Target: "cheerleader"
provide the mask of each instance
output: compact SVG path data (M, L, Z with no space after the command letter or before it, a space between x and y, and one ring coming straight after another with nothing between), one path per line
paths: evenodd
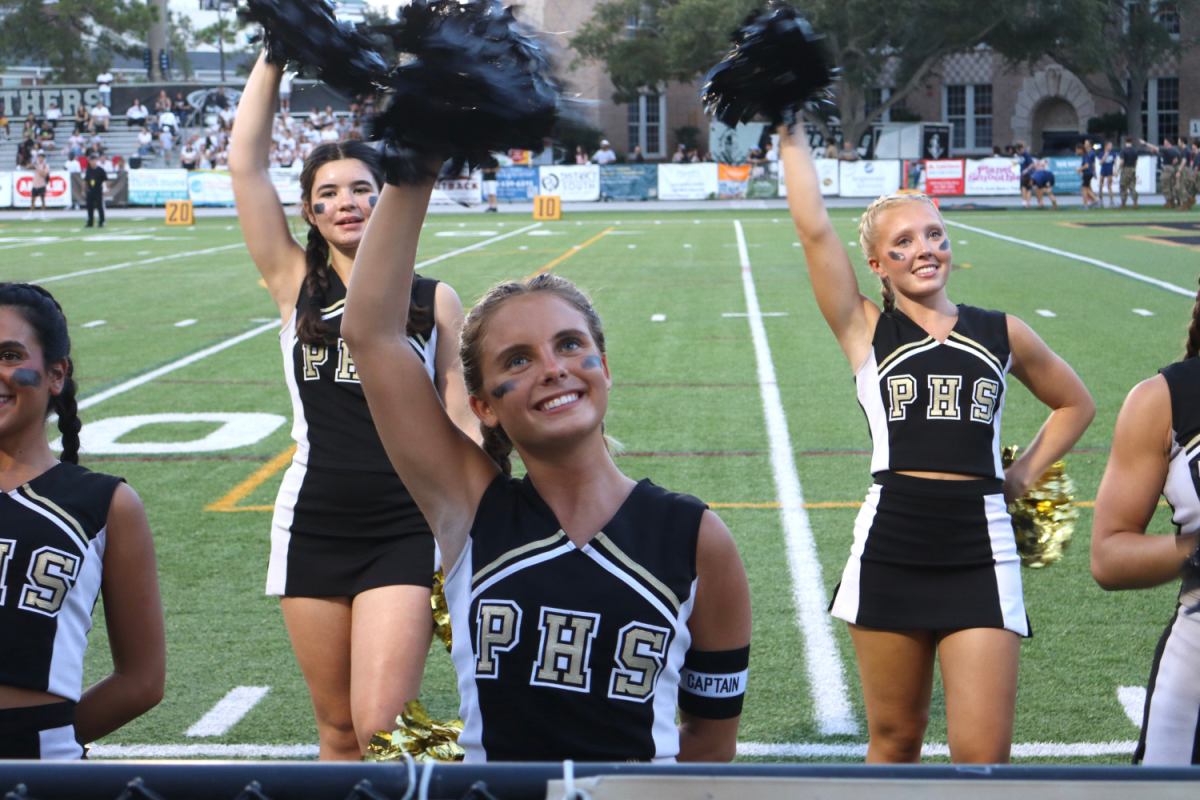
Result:
M1200 493L1196 481L1197 453L1200 447L1200 298L1193 311L1184 358L1132 388L1117 418L1110 456L1097 496L1091 548L1091 571L1098 584L1106 590L1144 589L1177 580L1184 571L1177 605L1155 652L1147 691L1142 730L1133 762L1151 765L1200 765L1200 556L1196 554L1200 533ZM1160 494L1170 504L1175 536L1146 536L1146 530L1156 510Z
M374 732L391 729L404 704L417 696L432 631L430 595L436 548L428 524L388 461L363 396L355 362L338 330L354 257L383 182L377 150L357 140L319 144L307 158L301 175L302 215L308 226L306 247L295 241L268 171L274 109L282 70L262 57L254 67L241 101L229 161L239 218L247 247L284 321L281 337L286 380L292 399L297 451L276 498L266 593L279 596L288 633L313 701L322 759L358 759ZM456 421L474 428L457 359L457 344L463 311L456 293L444 283L420 277L413 282L411 302L399 313L409 347L422 367L419 375Z
M121 478L94 473L78 465L79 429L68 329L62 310L47 291L31 284L5 283L0 284L0 636L5 652L0 661L0 759L78 759L84 757L84 744L109 734L154 707L162 699L165 675L164 627L152 536L140 498ZM82 692L83 660L97 596L102 594L113 672ZM63 444L61 459L56 459L47 442L46 418L57 413Z
M824 208L818 177L804 137L790 137L786 127L780 129L789 203L819 307L854 370L859 402L866 412L873 441L871 468L874 481L856 521L851 553L830 610L848 622L859 665L869 729L868 762L918 762L929 712L935 657L943 675L949 747L954 762L1000 763L1009 761L1017 683L1019 643L1030 631L1022 599L1020 564L1006 503L1020 496L1079 439L1094 415L1094 403L1080 379L1024 322L1003 313L950 303L945 290L952 263L951 245L938 209L923 194L879 197L864 213L859 227L862 253L882 283L883 310L860 293L854 267ZM1010 371L1053 411L1022 457L1005 472L1001 468L1000 421Z
M468 760L729 761L734 753L748 666L751 618L747 581L734 541L723 522L699 501L623 475L609 454L602 431L611 385L601 321L582 291L553 273L496 286L475 304L463 328L460 351L470 403L484 431L482 448L456 428L422 373L395 311L408 305L417 240L433 184L434 164L418 185L386 186L357 255L342 332L355 355L367 397L389 456L433 527L443 558L464 729L459 739ZM510 455L515 448L528 472L522 481L511 477Z

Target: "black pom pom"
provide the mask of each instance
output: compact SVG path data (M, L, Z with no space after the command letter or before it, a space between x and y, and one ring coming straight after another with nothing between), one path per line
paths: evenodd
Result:
M388 68L370 38L347 23L338 21L328 0L248 0L247 5L238 12L243 24L261 24L263 32L260 38L265 44L268 60L282 68L289 62L315 68L320 79L334 88L352 95L376 91L375 83L385 75Z
M381 149L381 160L384 170L385 182L396 186L416 185L437 177L441 164L434 163L427 152L385 143Z
M823 40L795 8L780 3L767 13L754 12L747 19L743 28L733 35L734 47L724 59L709 71L702 90L702 98L708 111L719 121L731 127L761 115L769 118L773 125L794 124L796 111L806 104L828 98L828 89L837 73Z
M382 81L390 96L387 105L371 122L371 138L384 140L396 146L456 156L478 164L489 152L513 149L541 150L557 119L557 106L562 89L545 49L499 0L416 0L401 9L399 23L380 31L390 36L403 61Z

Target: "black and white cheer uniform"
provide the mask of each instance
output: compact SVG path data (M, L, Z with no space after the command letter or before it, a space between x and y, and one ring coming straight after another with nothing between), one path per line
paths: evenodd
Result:
M85 754L74 733L75 705L82 693L83 661L94 608L101 587L107 520L113 494L123 479L93 472L74 464L60 463L17 489L0 495L0 638L4 649L0 661L0 684L50 693L64 698L64 702L21 708L0 710L0 758L49 759L79 759Z
M339 334L347 289L331 269L331 285L325 296L321 315L336 336L335 344L314 346L300 343L296 336L297 318L310 302L307 290L301 287L296 311L281 332L286 381L292 398L294 421L292 436L298 446L275 502L266 593L272 595L342 598L387 585L431 586L436 563L432 531L391 464L373 422L349 349ZM434 380L437 342L434 303L437 281L415 276L412 292L412 306L427 309L427 323L408 340Z
M671 493L645 480L639 482L611 521L584 548L574 546L530 481L498 475L482 497L466 547L448 575L445 590L453 631L452 657L457 671L464 729L459 739L469 761L673 761L680 748L676 719L677 703L690 712L688 697L680 693L681 676L694 661L688 624L695 596L697 536L705 505L694 497ZM745 672L732 678L744 690Z
M1200 611L1188 612L1200 605L1200 581L1189 577L1183 582L1175 611L1156 649L1147 692L1142 732L1133 761L1153 765L1177 765L1200 764ZM1200 532L1200 358L1192 358L1171 365L1161 370L1170 391L1172 418L1172 442L1168 472L1163 494L1173 510L1172 520L1179 535Z
M830 608L833 615L849 622L882 629L949 630L980 627L1006 628L1024 636L1031 635L1023 603L1019 557L1003 491L1000 425L1011 358L1005 313L960 305L958 320L945 342L939 342L899 310L885 311L878 321L870 353L855 375L859 401L867 417L873 442L871 470L875 480L856 519L851 554ZM905 471L939 472L978 476L979 480L939 480L896 474Z

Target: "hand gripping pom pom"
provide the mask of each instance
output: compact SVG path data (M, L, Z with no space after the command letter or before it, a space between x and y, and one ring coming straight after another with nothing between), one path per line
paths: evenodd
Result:
M406 753L418 762L450 762L463 760L466 751L457 743L463 728L462 720L454 720L444 723L432 719L418 700L407 702L402 713L396 720L399 728L390 733L382 731L372 735L363 761L400 761Z
M386 106L371 122L371 138L387 142L396 147L448 155L478 163L490 152L512 149L541 150L557 119L562 88L544 48L499 0L415 0L401 9L399 23L378 30L391 37L403 60L382 82L390 97Z
M288 63L314 67L321 80L337 90L353 95L377 91L376 83L386 75L388 67L369 37L349 24L337 20L332 5L326 0L248 0L247 6L238 11L243 24L258 24L262 26L261 40L265 43L268 61L282 68Z
M1066 473L1065 462L1059 461L1051 465L1026 495L1009 504L1008 509L1012 519L1017 548L1023 566L1039 570L1060 560L1071 540L1079 513L1074 501L1076 486L1074 480ZM1005 469L1016 460L1017 446L1003 448L1002 463Z
M755 12L748 16L742 29L734 33L732 51L706 75L701 96L708 112L721 122L731 127L761 115L769 118L773 126L795 123L797 110L809 103L829 100L828 88L838 74L823 40L795 8L779 3L767 12Z

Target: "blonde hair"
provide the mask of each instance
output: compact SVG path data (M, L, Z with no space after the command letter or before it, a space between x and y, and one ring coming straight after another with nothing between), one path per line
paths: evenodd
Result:
M871 203L861 217L859 225L859 244L864 255L868 260L873 257L878 258L876 250L880 232L878 228L880 216L887 211L900 206L916 202L923 203L937 213L940 219L940 211L928 196L919 192L907 191L905 192L881 196ZM895 309L895 296L888 278L880 277L883 306L885 311Z

